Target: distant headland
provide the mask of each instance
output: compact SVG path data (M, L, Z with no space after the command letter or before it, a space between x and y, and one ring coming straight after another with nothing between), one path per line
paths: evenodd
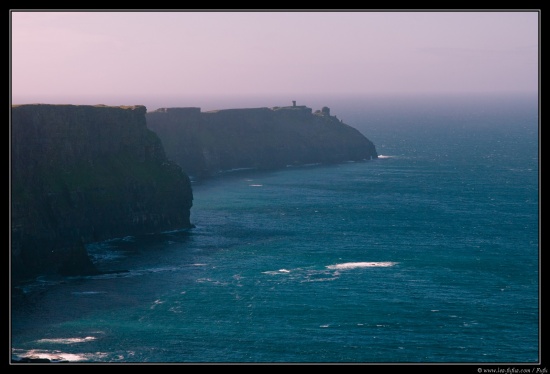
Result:
M378 157L374 144L356 129L346 124L330 113L330 109L326 106L315 112L307 106L297 105L295 100L291 106L215 110L202 113L199 107L161 108L146 114L148 127L156 133L162 141L168 158L180 165L185 172L195 177L211 176L224 171L243 168L251 168L260 170L281 168L291 165L300 165L314 163L333 163L374 159Z

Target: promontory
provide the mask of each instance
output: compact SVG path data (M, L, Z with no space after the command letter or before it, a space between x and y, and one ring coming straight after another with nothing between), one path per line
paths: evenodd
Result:
M197 107L161 108L146 114L147 126L157 134L162 141L168 158L180 165L185 172L194 177L205 177L229 170L247 168L262 170L315 163L327 164L348 161L370 160L378 157L374 144L356 129L344 123L330 113L328 106L314 112L310 107L297 105L294 101L292 106L216 110L203 112Z
M189 228L193 196L189 178L178 166L167 159L161 141L155 133L146 127L145 106L112 107L106 106L32 104L11 106L11 205L11 268L13 281L35 275L51 272L70 275L93 274L97 272L87 254L84 244L111 238Z

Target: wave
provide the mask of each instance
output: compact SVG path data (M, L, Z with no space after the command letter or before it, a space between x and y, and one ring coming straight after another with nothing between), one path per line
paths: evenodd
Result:
M273 271L266 271L261 273L266 274L268 274L273 275L285 273L290 273L290 270L284 269L279 269L281 270Z
M49 343L68 344L72 344L85 342L92 341L97 339L96 337L88 336L87 337L81 338L63 338L43 339L37 340L38 343Z
M292 278L304 279L307 281L321 281L334 280L340 276L339 270L348 270L357 268L376 267L390 267L396 265L398 262L348 262L346 263L342 263L325 266L326 270L317 270L319 269L308 270L300 268L289 270L283 268L278 270L266 271L262 272L263 274L276 275L292 273ZM336 271L329 271L334 270Z
M101 358L107 356L107 354L102 352L88 353L77 354L64 352L57 350L48 350L34 349L30 350L14 349L12 352L12 359L15 358L19 360L24 358L33 359L46 359L52 362L69 362L90 361L94 361L94 359Z
M266 271L261 273L274 276L276 275L280 276L285 275L282 279L290 281L307 282L320 282L333 281L338 279L339 275L338 271L333 272L325 269L321 270L317 269L308 269L298 268L289 270L282 268L278 270Z
M333 270L345 270L357 268L370 267L388 267L393 266L398 263L394 262L349 262L347 263L343 263L332 265L326 266L326 268Z
M394 158L397 156L385 155L378 155L379 160L380 159Z
M251 184L248 186L253 187L261 187L264 185L260 184Z

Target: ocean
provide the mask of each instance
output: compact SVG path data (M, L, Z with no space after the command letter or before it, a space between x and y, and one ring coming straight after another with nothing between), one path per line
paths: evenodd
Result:
M540 136L538 98L525 96L450 97L359 97L324 101L332 113L367 136L376 146L380 159L331 165L307 165L272 171L238 170L193 182L194 200L191 216L194 229L120 238L88 245L89 254L101 270L128 270L120 273L83 277L40 277L19 287L25 295L14 297L10 306L10 346L12 359L35 357L78 363L301 363L324 364L459 363L463 364L540 363Z

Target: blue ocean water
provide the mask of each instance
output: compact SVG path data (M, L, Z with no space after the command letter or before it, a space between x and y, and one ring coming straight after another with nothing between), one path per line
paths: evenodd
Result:
M89 252L102 270L125 269L129 272L91 277L40 278L21 287L26 295L11 302L11 357L33 356L73 362L162 363L534 363L540 361L539 269L539 136L537 98L516 97L466 98L412 98L335 99L331 112L358 129L376 144L380 159L331 165L311 165L268 172L238 171L193 184L195 199L191 217L196 229L122 238L88 245Z

